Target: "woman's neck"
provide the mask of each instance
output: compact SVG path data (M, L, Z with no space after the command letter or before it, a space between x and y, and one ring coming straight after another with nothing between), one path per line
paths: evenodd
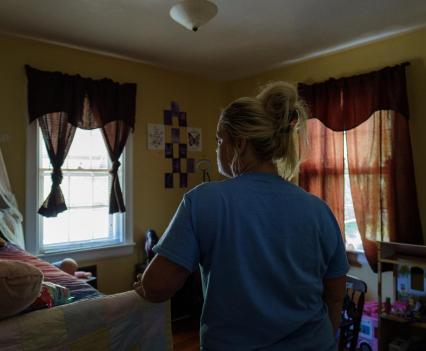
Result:
M234 174L234 176L240 175L246 173L268 173L278 175L278 171L275 163L271 160L263 160L258 158L251 144L247 143L243 149L243 151L240 155L239 160L238 174Z
M278 173L276 165L271 161L262 161L256 160L252 162L248 162L243 165L242 166L240 170L240 174L249 173L269 173L273 174L278 175Z

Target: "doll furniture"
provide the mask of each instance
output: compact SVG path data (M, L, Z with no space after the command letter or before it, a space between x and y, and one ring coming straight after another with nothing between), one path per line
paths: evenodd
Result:
M378 306L384 306L383 302L386 298L390 298L394 302L391 311L386 311L383 307L378 311L379 321L379 350L388 350L392 344L395 350L396 344L406 342L412 349L419 350L426 350L426 339L425 335L426 325L426 279L425 275L426 269L426 246L392 242L378 242ZM393 276L394 290L392 296L383 296L382 287L382 278L384 265L390 265L393 269ZM413 346L419 344L420 342L421 346Z

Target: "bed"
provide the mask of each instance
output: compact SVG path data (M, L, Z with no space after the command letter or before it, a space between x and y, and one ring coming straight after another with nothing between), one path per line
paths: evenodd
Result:
M0 320L0 351L12 351L107 350L118 351L134 350L165 351L172 350L171 320L169 303L154 304L142 299L134 290L112 295L104 295L87 283L62 271L55 266L32 255L25 250L25 242L22 227L23 218L19 210L11 188L2 153L0 148L0 233L7 241L6 245L0 247L0 262L5 266L12 261L24 262L39 269L43 276L37 271L38 276L45 281L68 287L73 298L73 303L28 312L28 311ZM7 294L9 288L2 286ZM7 306L8 300L2 300ZM34 294L38 294L37 287ZM24 289L29 290L25 285Z
M40 269L44 275L44 280L68 287L74 299L73 303L24 313L0 321L0 350L9 351L26 350L30 351L65 350L144 350L155 351L172 350L172 340L169 303L156 304L143 300L136 292L132 291L111 295L104 295L85 282L65 273L49 263L41 260L15 245L9 243L4 247L0 248L0 259L15 260L28 263Z
M41 270L44 276L44 281L50 282L64 286L70 289L70 294L73 298L73 302L81 299L99 297L103 295L100 292L82 280L72 276L64 272L55 266L32 255L21 249L16 245L9 243L4 247L0 248L0 259L13 260L24 262L32 265Z

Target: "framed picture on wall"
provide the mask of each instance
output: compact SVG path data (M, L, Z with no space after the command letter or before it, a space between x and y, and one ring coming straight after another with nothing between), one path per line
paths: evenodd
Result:
M202 151L202 143L201 128L199 128L187 127L188 147L188 151Z
M148 127L147 125L148 131L148 138L147 136L148 144L148 150L164 150L165 146L165 128L163 124L154 124L148 123Z

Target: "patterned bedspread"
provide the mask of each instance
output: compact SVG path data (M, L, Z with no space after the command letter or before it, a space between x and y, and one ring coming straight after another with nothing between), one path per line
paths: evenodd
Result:
M90 298L102 296L100 292L87 283L68 274L51 264L36 257L12 244L8 243L5 247L0 248L0 259L15 260L28 263L35 266L43 272L44 276L44 280L50 282L64 286L70 289L71 294L74 298L75 301L85 298Z
M169 303L156 304L145 301L134 291L127 292L88 300L78 301L70 304L37 311L0 321L0 351L52 351L67 350L96 351L100 350L123 351L130 350L165 351L172 350L172 340Z

